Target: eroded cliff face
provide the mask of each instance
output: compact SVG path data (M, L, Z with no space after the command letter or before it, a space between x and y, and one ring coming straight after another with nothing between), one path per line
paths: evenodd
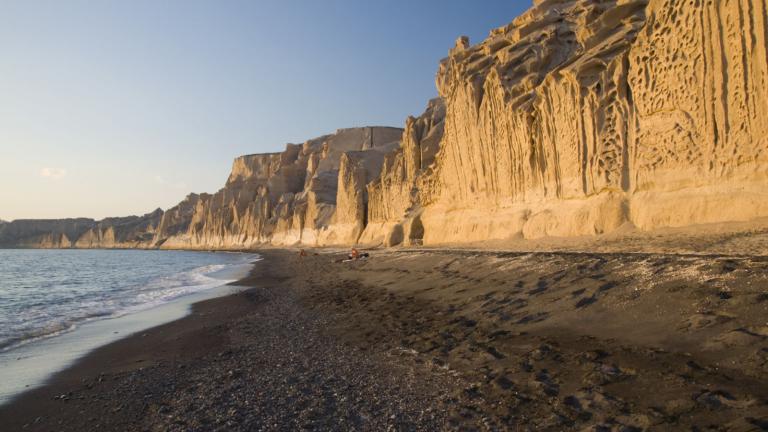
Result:
M188 228L174 233L160 230L155 243L165 248L246 248L268 243L281 245L296 244L348 244L355 243L366 224L367 197L366 184L379 176L384 156L398 147L402 129L383 127L343 128L333 134L309 140L302 145L289 144L282 153L243 156L236 159L226 186L215 194L199 198L189 216Z
M400 148L385 157L379 178L369 183L367 187L370 202L367 216L368 224L359 241L365 244L383 244L389 246L401 244L412 245L421 243L423 237L420 216L423 209L422 204L427 205L430 201L432 187L428 183L434 176L431 170L438 152L443 135L445 114L445 106L442 100L438 98L430 101L425 112L417 118L408 117L402 138Z
M549 1L541 1L508 26L493 31L488 39L473 47L462 37L440 67L436 82L447 107L445 133L436 165L435 200L423 213L426 244L526 237L594 235L613 231L626 222L645 229L747 219L768 215L768 201L760 186L765 184L765 143L766 77L765 2L761 0L721 1L626 0L622 1Z
M91 219L80 219L44 220L16 220L0 226L0 245L19 247L71 247L71 238L75 239L92 227L95 222Z
M339 130L335 133L309 140L300 145L288 144L284 152L241 156L235 159L231 173L224 187L214 194L190 194L178 205L166 211L158 210L147 215L122 218L62 220L21 220L0 226L0 246L11 247L76 248L107 248L232 249L249 248L268 243L276 244L343 245L356 243L367 223L368 201L367 184L379 177L385 156L399 148L403 129L386 127L364 127Z
M437 78L438 89L447 106L445 133L437 165L435 201L424 213L425 242L430 243L527 237L592 235L614 230L627 220L625 193L628 187L628 143L633 110L628 81L628 54L646 20L646 1L542 1L509 25L491 32L490 38L475 46L470 46L466 38L460 38L440 67Z
M163 214L162 210L158 209L154 212L141 216L134 216L119 218L109 218L99 221L84 218L52 220L16 220L0 226L0 247L59 248L148 248L153 247L156 228Z
M766 23L768 6L764 0L679 2L672 0L655 0L648 5L646 25L629 52L628 80L633 102L632 135L627 144L630 203L630 218L639 228L650 229L660 226L680 226L699 223L741 220L768 215L768 202L765 189L768 164L768 116L768 64Z
M156 232L164 214L160 208L143 216L134 216L104 219L95 223L93 227L78 237L70 238L73 242L72 247L79 248L146 248L153 247Z
M347 245L351 244L428 245L526 238L592 236L634 226L643 230L768 217L768 141L768 65L767 0L541 0L507 26L493 30L487 39L474 46L462 36L440 64L436 82L440 98L431 101L422 116L407 118L405 130L379 127L345 129L297 145L289 144L283 152L237 157L225 187L214 194L191 195L175 208L139 217L92 221L18 221L0 226L0 243L59 247L247 248L264 244Z

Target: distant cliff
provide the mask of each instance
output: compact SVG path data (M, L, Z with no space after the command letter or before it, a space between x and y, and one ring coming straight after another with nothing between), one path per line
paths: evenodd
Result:
M225 186L214 194L191 194L176 206L165 211L159 209L146 215L107 219L17 220L0 226L0 246L11 247L74 248L152 248L231 249L257 246L264 243L286 244L355 244L366 224L368 200L367 184L379 177L385 157L399 148L404 129L385 127L339 129L336 133L309 140L302 144L288 144L285 151L279 153L248 155L236 158Z
M280 153L242 156L236 159L226 186L215 194L199 198L191 212L187 229L174 233L163 229L157 233L156 244L169 248L231 248L256 246L263 243L286 244L350 244L355 242L365 224L365 211L367 204L366 183L378 177L384 156L398 148L403 129L380 127L364 127L340 130L333 134L309 140L301 145L290 144Z
M159 209L154 212L143 216L134 216L118 218L108 218L101 221L86 218L51 220L16 220L8 223L0 224L0 246L9 247L56 248L141 248L151 246L158 225L164 212Z
M111 247L234 248L260 245L436 244L547 237L595 236L629 225L642 230L744 220L768 216L768 39L766 0L717 1L635 0L536 0L533 7L508 25L491 31L488 38L475 46L462 36L439 66L436 82L440 97L430 102L422 116L408 118L404 129L373 127L346 129L296 145L289 144L284 152L238 157L224 188L214 194L190 195L176 207L139 217L100 220L18 221L0 225L0 245L35 247Z

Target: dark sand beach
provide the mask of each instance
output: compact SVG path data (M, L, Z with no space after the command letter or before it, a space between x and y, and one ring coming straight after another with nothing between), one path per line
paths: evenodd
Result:
M115 430L156 431L269 430L768 430L768 257L561 252L513 253L436 250L373 251L370 260L334 264L342 255L323 251L302 258L294 251L260 251L265 258L241 284L251 288L241 293L196 304L190 316L100 348L38 389L32 390L0 409L0 430L58 431Z

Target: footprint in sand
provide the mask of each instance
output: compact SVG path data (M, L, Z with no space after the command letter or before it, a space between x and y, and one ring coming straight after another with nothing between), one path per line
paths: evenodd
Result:
M524 317L517 321L517 324L527 324L540 322L545 320L549 317L549 313L545 312L538 312L540 313L531 314Z
M560 391L560 386L550 375L548 369L543 369L535 375L534 381L530 383L532 387L538 389L546 395L551 397L558 396Z
M612 289L618 285L616 282L606 282L598 288L598 292L604 292Z
M583 298L576 303L575 307L578 309L586 307L597 302L597 299L594 295L589 297Z
M705 311L691 316L683 322L683 325L679 327L679 330L697 330L711 327L717 325L721 325L730 322L737 317L734 315L721 312Z
M740 400L731 393L725 390L704 390L694 397L695 402L711 409L717 409L725 407L738 408L745 408L754 404L756 402L752 399Z
M540 280L537 284L537 288L534 289L529 291L528 294L533 296L544 292L547 291L548 287L548 283L544 280Z

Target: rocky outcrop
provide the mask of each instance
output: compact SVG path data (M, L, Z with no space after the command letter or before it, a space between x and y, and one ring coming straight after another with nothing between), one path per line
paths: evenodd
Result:
M72 247L79 248L153 248L157 229L164 215L163 210L158 209L153 212L142 216L136 216L108 218L95 222L93 227L78 237L74 237Z
M436 244L599 235L633 227L643 230L753 219L768 216L768 120L768 41L766 0L535 0L532 8L506 26L491 31L488 38L475 46L462 36L439 66L436 82L440 97L430 102L424 114L406 119L405 130L379 127L345 129L297 145L289 144L283 152L237 157L225 187L214 194L191 195L168 212L96 222L21 221L0 226L0 240L7 244L90 247L236 248L265 244L347 245L352 243L398 245Z
M643 229L748 219L768 215L768 201L760 186L766 184L766 90L758 84L766 81L766 10L763 0L704 2L681 2L669 0L581 1L541 1L511 24L491 32L489 38L473 47L462 37L441 65L436 84L447 105L445 133L436 165L435 199L421 216L426 230L424 241L431 244L496 239L594 235L613 231L627 222Z
M66 248L149 248L153 246L157 226L163 214L163 210L159 209L151 213L141 216L135 216L116 218L107 218L100 221L85 218L52 220L16 220L0 226L0 247Z
M167 248L246 248L265 243L282 244L348 244L356 242L366 223L367 207L366 183L378 177L384 156L398 147L402 129L382 127L340 129L335 133L306 141L303 145L288 144L284 152L244 156L236 159L226 186L215 194L200 198L189 216L188 229L173 233L162 230L155 243Z
M338 129L336 133L309 140L300 145L288 144L284 152L241 156L235 159L231 173L224 187L214 194L190 194L181 203L165 212L159 209L147 215L105 219L100 222L89 219L49 221L16 221L0 228L0 245L16 247L95 248L152 248L233 249L253 247L264 243L283 244L350 244L356 242L367 223L368 183L379 177L385 156L398 148L403 129L384 127Z
M430 168L434 162L443 136L445 113L445 105L440 98L431 100L426 110L419 118L408 117L400 148L386 156L383 164L380 177L369 184L367 188L370 199L367 218L368 224L361 238L362 243L392 246L403 243L408 245L421 243L423 235L420 219L423 204L429 204L429 180L432 176Z
M72 242L77 239L95 225L95 221L91 219L80 218L76 219L44 220L15 220L0 226L0 247L42 247L49 248L72 247Z
M438 161L433 202L422 217L426 226L425 241L432 243L527 237L592 235L614 230L626 221L627 153L632 107L627 79L629 50L646 21L645 1L542 1L509 25L492 31L489 38L472 47L466 38L460 38L440 67L437 78L438 89L447 106L445 133Z
M164 212L156 230L156 233L153 239L153 246L161 246L166 242L168 238L184 237L189 231L194 216L199 204L211 198L211 194L189 194L180 204Z
M691 6L673 0L654 0L646 9L647 23L628 54L627 78L632 98L631 135L627 142L627 190L629 197L629 219L639 227L647 230L660 226L680 226L698 223L744 220L768 214L768 202L765 189L768 167L768 91L764 85L768 79L768 36L766 24L768 6L765 0L693 2Z

